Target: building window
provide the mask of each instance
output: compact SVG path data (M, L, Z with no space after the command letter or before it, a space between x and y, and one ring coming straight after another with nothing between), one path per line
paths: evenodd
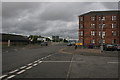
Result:
M106 27L106 24L98 24L98 27L100 30L101 26L104 28Z
M95 39L94 39L90 41L92 42L91 43L95 44L93 43L95 43Z
M102 43L105 43L105 40L102 40Z
M92 21L95 21L95 17L93 15L91 18Z
M105 36L105 32L102 32L102 38L106 37Z
M83 31L80 31L80 36L83 36Z
M112 41L112 44L116 44L117 42L116 38L115 40L114 38Z
M91 31L91 35L94 36L95 36L95 31Z
M112 16L112 21L116 20L116 16Z
M105 21L105 16L104 17L103 15L102 20Z
M117 32L116 31L112 31L112 35L115 36L117 35Z
M95 28L95 24L91 24L91 28L94 29Z
M83 39L80 39L80 43L83 43Z
M100 16L98 17L99 21L101 21L101 17Z
M80 29L83 29L83 24L80 24Z
M101 40L98 40L99 45L101 42Z
M102 27L105 28L106 24L102 24Z
M98 28L100 29L101 28L101 24L98 24Z
M116 24L112 24L112 28L116 28L118 26Z
M80 17L80 21L83 21L83 17Z
M98 35L101 36L101 32L99 31Z

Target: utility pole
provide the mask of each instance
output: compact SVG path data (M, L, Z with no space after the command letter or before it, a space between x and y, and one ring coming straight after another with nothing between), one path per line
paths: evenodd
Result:
M102 19L101 22L102 20L101 25L101 44L100 48L101 50L101 54L103 51L103 21L104 21L102 17Z

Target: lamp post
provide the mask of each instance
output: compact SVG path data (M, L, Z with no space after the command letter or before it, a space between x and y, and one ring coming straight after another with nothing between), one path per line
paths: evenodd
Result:
M101 28L102 26L101 31L101 44L100 48L101 50L101 54L103 51L103 23L104 19L102 19Z

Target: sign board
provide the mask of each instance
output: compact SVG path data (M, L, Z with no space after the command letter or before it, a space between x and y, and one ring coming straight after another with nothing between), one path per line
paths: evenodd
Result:
M76 45L83 45L83 43L76 43Z

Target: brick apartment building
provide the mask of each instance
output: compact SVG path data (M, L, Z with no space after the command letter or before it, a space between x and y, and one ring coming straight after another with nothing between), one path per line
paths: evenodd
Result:
M79 41L83 43L83 45L89 45L87 44L92 43L97 46L101 44L101 43L108 44L120 44L120 12L119 10L117 11L93 11L83 14L79 16Z

